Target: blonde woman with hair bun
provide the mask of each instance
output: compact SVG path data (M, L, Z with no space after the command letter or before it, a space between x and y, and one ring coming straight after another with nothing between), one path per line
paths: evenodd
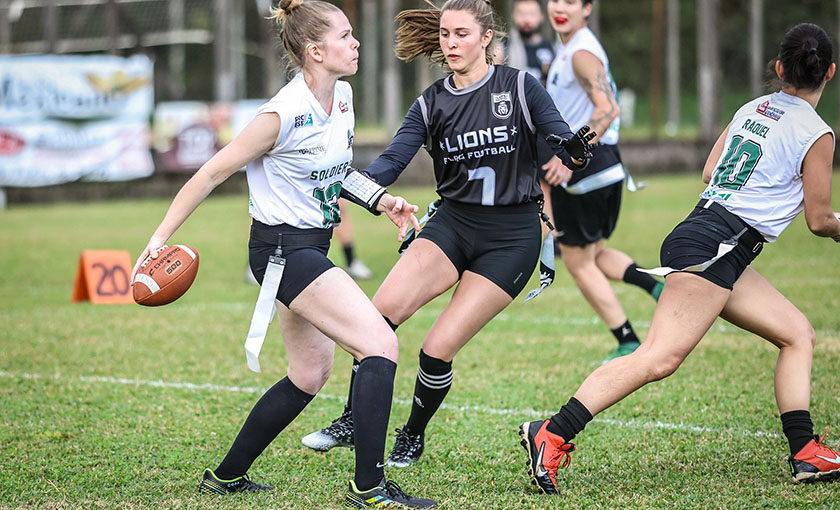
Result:
M333 227L340 223L338 197L343 196L377 214L383 212L397 225L401 240L410 226L417 228L416 207L390 193L350 167L355 119L351 86L339 78L357 73L359 42L353 37L351 24L340 9L324 1L283 0L271 16L280 26L280 36L297 75L271 99L259 108L257 115L235 139L212 158L183 186L137 261L134 272L148 257L156 258L165 242L215 187L246 164L252 222L249 244L250 269L262 286L246 344L249 368L259 372L259 351L274 306L288 357L287 375L260 396L220 465L206 470L198 488L202 493L223 495L246 491L269 491L272 487L251 481L246 474L252 464L281 431L295 419L327 381L331 371L336 343L359 361L353 407L357 440L355 471L343 504L355 509L384 503L402 508L433 508L435 501L408 496L394 481L385 479L382 463L398 353L397 336L351 277L327 258Z

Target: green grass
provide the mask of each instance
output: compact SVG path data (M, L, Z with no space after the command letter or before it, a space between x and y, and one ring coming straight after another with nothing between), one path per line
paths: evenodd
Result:
M319 397L258 459L249 473L255 480L277 486L277 492L220 499L198 495L194 489L204 468L217 465L260 392L284 376L284 350L274 324L261 357L264 373L248 372L242 346L258 288L243 284L247 236L246 196L219 196L208 199L171 240L195 246L201 253L201 270L191 290L175 304L159 308L73 304L69 301L78 257L83 249L126 249L135 257L165 211L169 200L117 201L67 205L12 207L0 213L0 459L0 508L338 508L353 466L353 452L312 453L299 444L300 437L328 422L341 411L349 373L349 355L337 352L335 373ZM647 387L601 414L578 439L573 464L560 474L562 498L539 496L530 487L516 431L519 422L556 411L615 342L582 298L563 269L556 283L537 299L524 305L521 297L478 335L455 360L456 379L446 404L430 424L425 456L414 468L388 472L410 492L439 500L444 508L665 508L836 508L840 485L795 486L788 480L786 449L773 396L774 347L720 321L673 377ZM838 244L810 235L801 217L756 262L755 267L806 313L819 335L813 369L812 409L817 429L840 422L840 314ZM621 220L611 245L631 253L641 265L657 264L660 240L688 213L702 187L697 177L653 177L647 190L626 196ZM446 296L429 304L399 329L401 351L391 429L407 418L422 337L446 303ZM395 230L383 219L354 210L359 254L375 271L377 280L361 284L370 296L396 259ZM614 287L640 335L644 335L655 303L641 291L618 283ZM431 189L397 189L422 207L434 195ZM208 383L229 388L212 390L190 387ZM835 174L834 196L840 196L839 178Z

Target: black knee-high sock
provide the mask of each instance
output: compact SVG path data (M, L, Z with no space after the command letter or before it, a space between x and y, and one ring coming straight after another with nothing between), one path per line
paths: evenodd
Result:
M610 330L620 344L622 343L635 342L640 342L632 327L628 319L622 325L615 329Z
M286 377L267 390L254 406L224 459L215 471L216 476L224 480L229 480L245 474L253 462L284 428L293 421L314 397L298 388Z
M354 260L354 247L353 243L351 243L342 246L346 260L347 266L351 265Z
M428 423L439 407L451 387L453 379L452 362L448 362L429 356L421 349L419 356L420 366L416 381L411 413L405 428L412 434L420 434L424 432Z
M358 369L359 364L358 360L353 359L353 362L348 394L348 398L344 408L344 413L350 412L352 408L352 402L353 388L355 376ZM394 324L389 318L383 315L382 317L393 331L397 331L398 325Z
M658 282L658 281L649 274L638 271L638 267L633 261L627 268L623 276L623 282L637 286L652 294Z
M571 441L576 435L584 429L586 425L593 417L583 404L574 397L572 397L567 404L562 407L558 413L551 417L547 429L551 432L560 436L567 441Z
M355 379L360 362L354 358L352 367L349 387L348 398L344 408L344 413L350 412L352 408L352 404L353 388Z
M363 492L378 485L384 478L383 466L386 435L392 401L394 380L397 364L388 359L378 356L371 356L361 360L356 375L353 391L353 407L352 411L354 430L355 458L355 473L354 480L357 488Z
M814 438L812 421L808 410L796 410L781 414L781 419L784 433L789 442L789 446L791 455L798 453L804 446Z

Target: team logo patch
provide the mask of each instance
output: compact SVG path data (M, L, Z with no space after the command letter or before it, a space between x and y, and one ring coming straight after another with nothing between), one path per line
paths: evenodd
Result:
M295 128L298 128L314 124L311 113L295 116L294 125Z
M506 92L498 93L491 93L493 114L500 119L507 119L512 114L512 103L510 90Z
M764 116L777 121L785 114L785 111L775 107L770 106L770 100L760 103L756 109L756 112Z
M347 135L348 142L347 149L353 148L352 147L354 140L354 134L352 130L348 130Z
M338 103L339 108L342 113L345 113L349 111L349 107L348 104L342 101L339 101L339 105Z

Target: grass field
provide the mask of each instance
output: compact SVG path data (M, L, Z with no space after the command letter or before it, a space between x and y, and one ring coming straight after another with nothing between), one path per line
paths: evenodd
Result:
M198 248L202 265L192 289L176 303L160 308L71 304L70 297L78 256L83 249L126 249L136 256L167 208L168 200L120 201L67 205L12 207L0 213L0 483L0 508L232 508L339 508L354 459L347 449L319 455L300 446L299 438L337 416L343 406L349 373L350 356L337 352L335 373L320 395L251 468L252 479L278 487L274 493L239 495L220 499L198 495L195 488L203 469L218 464L258 395L284 375L284 350L275 324L262 353L263 374L248 372L242 347L258 288L243 283L247 235L247 197L223 196L209 198L171 240ZM696 509L791 508L840 508L840 484L794 486L785 465L787 450L772 392L776 348L720 320L673 377L645 388L600 415L576 441L578 448L570 468L560 473L561 497L540 496L530 487L516 430L522 421L547 416L562 405L615 342L561 268L558 281L536 300L523 305L521 297L481 332L455 360L455 383L446 403L429 425L425 457L408 471L388 471L408 492L436 499L448 509L639 508ZM817 429L840 425L840 263L840 245L810 235L801 216L776 244L768 246L754 266L809 316L819 336L813 369L812 411ZM654 177L645 191L626 195L620 225L611 243L633 255L641 265L657 264L660 241L693 205L702 186L695 176ZM390 428L400 427L407 417L422 337L447 302L446 296L427 305L399 329L401 353ZM370 296L396 258L395 231L387 221L354 209L360 256L374 269L377 279L361 285ZM617 283L614 287L641 337L646 331L655 303L640 290ZM434 195L431 189L394 189L423 205ZM840 175L834 174L834 209L840 209Z

